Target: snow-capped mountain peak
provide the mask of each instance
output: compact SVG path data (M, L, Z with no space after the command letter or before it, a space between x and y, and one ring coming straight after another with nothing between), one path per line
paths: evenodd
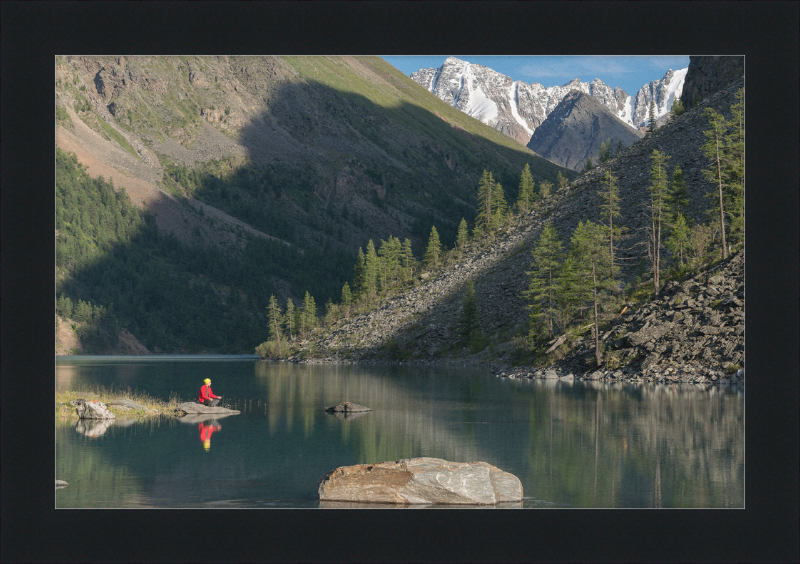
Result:
M545 87L541 84L516 81L489 68L453 57L448 57L441 67L424 69L412 73L410 77L445 102L514 138L526 146L536 129L569 92L576 90L592 96L618 118L630 126L639 129L647 125L650 100L656 98L656 117L661 117L669 111L674 101L680 97L687 70L669 71L662 79L645 84L633 98L619 87L613 89L597 77L589 83L576 78L561 86Z

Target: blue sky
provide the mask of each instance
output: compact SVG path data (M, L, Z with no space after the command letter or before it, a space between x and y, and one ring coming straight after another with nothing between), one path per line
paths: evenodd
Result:
M538 82L544 86L560 86L577 77L585 83L598 78L613 88L619 86L630 95L634 95L645 83L662 78L669 69L676 70L688 67L690 56L604 56L486 56L452 55L473 64L479 64L490 68L513 79L529 83ZM381 56L406 75L422 68L439 67L449 55L433 56Z

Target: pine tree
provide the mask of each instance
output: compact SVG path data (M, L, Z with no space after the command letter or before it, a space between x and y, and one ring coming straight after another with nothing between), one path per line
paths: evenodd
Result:
M608 161L612 158L612 150L613 144L610 138L602 142L599 150L598 159L600 163L604 163Z
M468 240L468 227L467 223L463 217L458 227L456 245L458 249L462 249Z
M281 350L281 330L280 330L282 315L280 307L274 295L271 295L269 301L268 310L269 324L269 340L277 342L277 348L279 355Z
M685 110L682 103L680 99L676 99L670 109L670 114L673 119L683 114Z
M524 213L529 209L532 203L534 194L534 182L530 170L530 166L526 163L521 174L519 188L519 192L516 204L519 211Z
M622 140L618 140L618 141L616 146L615 155L619 155L624 148L624 144L623 144Z
M613 282L616 269L614 258L614 234L620 234L621 230L619 226L615 227L614 222L614 218L620 216L620 200L618 183L618 178L610 173L610 171L606 171L604 180L602 183L605 189L597 192L602 201L600 208L602 215L608 222L608 228L607 232L609 241L609 272L610 278Z
M571 239L571 252L575 258L575 263L578 269L583 272L586 283L580 290L580 299L592 308L593 328L593 333L595 345L595 358L598 368L602 362L602 355L599 339L599 330L602 311L607 300L608 292L610 288L610 279L602 273L608 271L606 245L603 227L588 221L584 224L580 222Z
M723 258L727 258L728 254L725 226L725 216L724 193L728 185L726 176L724 148L725 144L725 132L727 124L723 116L711 108L706 108L702 114L708 117L711 129L704 131L707 141L700 147L712 166L702 172L705 179L717 186L716 190L706 195L717 200L717 206L710 211L718 211L722 246Z
M671 211L670 223L675 223L677 216L682 213L688 206L690 201L689 198L688 188L685 181L682 170L679 164L673 169L672 176L669 186L669 191L667 200Z
M302 308L302 312L305 331L309 331L314 328L317 324L316 308L315 301L308 291L306 291L304 301Z
M293 341L294 340L295 318L294 305L292 299L288 297L286 307L286 313L284 317L284 326L288 334L290 340Z
M648 122L649 120L648 127L648 134L652 134L656 129L656 119L655 102L655 98L652 98L650 104Z
M538 327L545 327L549 339L553 338L556 324L557 306L556 301L561 288L560 278L563 256L562 243L552 224L548 223L543 229L532 252L531 271L525 273L530 277L529 287L525 295L529 300L531 324L531 336L535 338L539 333Z
M648 206L650 224L648 228L649 244L649 251L652 265L654 288L656 294L658 294L660 286L661 256L660 252L662 245L662 229L670 213L669 204L667 200L668 194L668 186L666 168L667 161L670 157L655 149L651 156L651 176L649 190L651 197Z
M342 291L341 303L345 317L345 318L349 318L350 310L352 302L352 297L350 288L348 283L345 281Z
M730 231L731 237L743 242L744 238L744 182L745 178L744 107L744 88L736 92L737 103L731 106L732 119L728 122L730 131L727 136L725 147L727 156L726 170L729 184L729 200L726 206L727 211L731 217Z
M377 292L377 286L379 270L379 261L374 244L371 239L368 242L365 260L365 267L364 271L365 281L365 287L367 295L370 300L376 296Z
M568 177L566 175L562 175L560 171L557 174L557 179L556 184L558 192L565 190L569 183Z
M504 190L500 183L496 183L493 190L492 215L492 224L494 228L499 228L505 223L508 207L506 199L504 195Z
M492 213L494 208L493 203L494 180L490 172L484 170L481 178L479 182L478 196L478 213L476 217L475 224L476 228L487 233L491 230L492 222Z
M474 338L478 331L477 302L474 289L474 284L472 280L468 280L465 284L461 312L459 318L458 334L463 343L470 343Z
M424 259L425 267L426 269L431 270L437 267L438 265L441 252L441 246L438 233L434 225L432 227L428 244Z
M540 183L538 194L538 199L541 200L548 198L551 192L553 185L550 181L545 180Z
M684 251L688 248L690 239L690 230L682 213L678 213L674 225L671 230L668 238L665 243L666 247L669 249L673 256L678 258L681 266L684 264Z
M354 288L356 296L363 296L367 293L366 282L366 265L365 256L361 248L359 246L356 263L354 266Z
M587 158L584 167L584 172L587 171L591 170L593 166L591 158L587 156Z

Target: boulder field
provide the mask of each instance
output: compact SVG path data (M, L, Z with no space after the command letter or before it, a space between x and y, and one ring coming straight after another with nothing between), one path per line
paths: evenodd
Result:
M411 504L491 505L504 502L518 502L522 500L522 485L518 478L486 462L471 462L467 463L453 462L435 458L423 457L373 464L363 464L338 468L322 476L319 483L319 497L321 502L343 502Z

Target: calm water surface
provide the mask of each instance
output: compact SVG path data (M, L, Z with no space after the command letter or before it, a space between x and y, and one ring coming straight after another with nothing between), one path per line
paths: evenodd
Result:
M56 421L56 477L71 484L55 491L56 508L297 508L342 507L318 502L318 478L335 467L423 456L463 462L485 461L515 475L522 481L525 499L512 507L537 508L742 508L744 503L744 395L743 388L528 381L497 379L481 371L447 368L269 364L247 357L165 357L57 357L56 392L102 387L143 392L165 400L176 394L184 401L195 400L204 378L211 378L213 391L242 414L213 418L199 416L139 421L120 417L112 422ZM359 416L345 418L326 413L323 408L347 400L375 410Z

